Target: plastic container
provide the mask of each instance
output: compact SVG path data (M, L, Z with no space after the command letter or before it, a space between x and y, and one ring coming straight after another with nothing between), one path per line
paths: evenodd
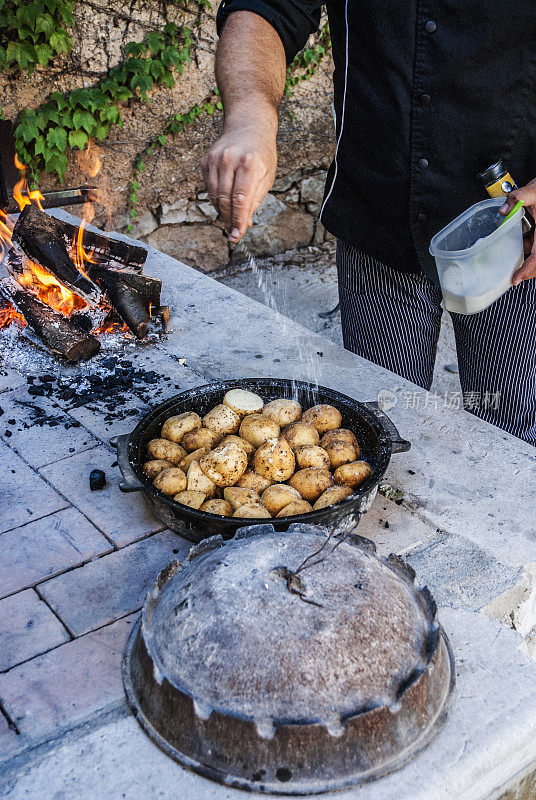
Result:
M498 210L504 202L504 198L491 198L473 205L433 237L430 244L430 252L435 258L446 310L463 314L475 314L485 309L510 288L513 274L522 264L524 257L523 251L522 222L524 211L521 207L512 217L499 227Z

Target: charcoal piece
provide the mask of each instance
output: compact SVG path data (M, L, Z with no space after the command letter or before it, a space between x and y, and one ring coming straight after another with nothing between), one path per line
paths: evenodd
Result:
M99 469L95 469L91 471L89 478L90 488L91 491L102 490L106 484L106 477L105 472Z
M40 386L33 386L33 385L28 388L28 394L32 396L44 396L45 392L44 388Z
M125 271L120 271L106 268L99 265L90 265L89 272L91 277L107 295L113 307L137 338L142 338L146 335L151 316L150 311L151 306L160 306L161 281L153 278Z
M54 218L42 211L33 204L28 204L21 212L13 231L13 243L19 245L26 255L33 261L38 263L56 277L59 281L76 294L84 299L91 305L95 305L100 299L100 292L97 286L87 277L79 271L69 256L62 233Z

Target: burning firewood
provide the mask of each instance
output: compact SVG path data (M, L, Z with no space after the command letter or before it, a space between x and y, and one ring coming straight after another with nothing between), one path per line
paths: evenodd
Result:
M141 339L146 335L151 317L151 307L160 306L161 281L153 278L131 272L114 270L95 264L89 264L88 271L90 276L107 295L113 307L137 338Z
M67 250L61 229L53 218L39 209L34 204L28 204L22 211L14 228L12 240L14 244L18 244L27 256L33 261L43 266L69 289L92 305L98 304L101 294L98 287L87 277L79 271L69 256Z
M100 343L98 339L84 331L72 320L55 311L49 306L42 302L30 292L26 291L13 280L3 279L1 285L2 293L23 316L28 325L33 329L52 352L64 357L73 363L90 358L100 350Z

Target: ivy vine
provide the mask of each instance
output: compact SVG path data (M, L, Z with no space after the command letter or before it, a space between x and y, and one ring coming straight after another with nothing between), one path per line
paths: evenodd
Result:
M331 48L331 40L329 28L327 21L319 30L316 43L313 46L304 48L301 52L297 54L291 65L287 69L286 82L284 91L286 95L290 95L294 87L299 83L303 81L308 80L314 75L321 62Z
M74 24L73 11L74 2L69 0L8 0L0 0L0 71L16 66L22 71L26 71L31 75L38 64L44 67L57 55L68 52L72 49L72 38L67 29Z

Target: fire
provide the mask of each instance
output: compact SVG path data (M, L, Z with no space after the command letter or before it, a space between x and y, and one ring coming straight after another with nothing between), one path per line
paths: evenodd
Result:
M22 314L20 314L10 303L4 308L0 308L0 330L9 326L13 322L15 322L23 327L27 324Z
M4 212L0 209L0 260L2 260L6 252L11 247L12 239L12 224L10 220Z
M14 187L13 196L18 205L20 210L22 211L24 207L34 201L42 211L43 207L41 201L44 199L42 193L38 190L34 190L30 191L27 182L25 175L27 166L23 165L15 154L15 164L17 168L22 173L21 178Z
M85 273L85 262L96 263L92 254L88 254L83 245L83 237L85 225L90 223L94 217L95 213L93 203L87 202L84 204L83 217L78 232L73 239L71 246L70 255L73 261L80 270Z
M99 148L95 144L94 139L90 139L85 150L78 152L77 157L78 164L83 173L87 176L93 178L100 172L102 165Z
M23 286L28 288L35 293L40 300L65 316L69 315L73 310L86 307L85 302L62 284L50 273L38 264L26 259L23 273L18 278L19 283Z

